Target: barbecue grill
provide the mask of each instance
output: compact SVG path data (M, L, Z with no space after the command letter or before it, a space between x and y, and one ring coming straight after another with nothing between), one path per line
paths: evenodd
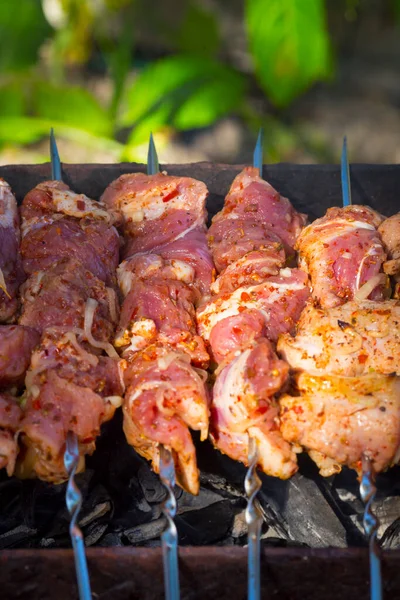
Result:
M305 455L300 458L300 472L286 482L261 475L263 486L258 496L263 513L261 580L263 597L302 598L337 598L340 593L343 599L368 596L368 551L362 523L364 506L359 496L356 474L347 470L332 478L321 478L315 465ZM75 477L84 497L79 523L85 535L93 596L100 598L158 598L163 596L163 584L160 535L166 525L160 506L165 496L164 488L145 462L127 444L122 432L120 414L105 426L94 456L87 458L87 471ZM175 521L179 534L181 591L182 598L218 597L245 598L247 582L247 529L245 518L246 498L243 486L246 468L217 452L206 442L197 444L202 490L197 498L176 488L178 508ZM69 516L65 506L65 485L51 486L39 481L22 481L0 474L0 547L3 557L0 580L5 598L68 598L76 596L76 583L69 537ZM281 194L289 198L297 210L308 213L311 219L322 216L328 207L342 204L339 166L309 166L275 165L264 168L263 175ZM385 592L393 598L400 597L400 577L395 566L400 553L400 469L396 467L378 477L378 494L373 508L380 521L379 537L383 548L383 572ZM352 203L367 204L388 216L398 211L398 195L400 187L400 166L353 165L352 170ZM205 182L210 192L207 206L210 217L220 210L231 182L242 167L201 163L192 165L161 165L169 174L190 176ZM63 165L63 178L70 187L97 199L110 182L123 173L145 171L144 165ZM0 176L9 182L19 202L31 188L49 177L49 165L0 167Z

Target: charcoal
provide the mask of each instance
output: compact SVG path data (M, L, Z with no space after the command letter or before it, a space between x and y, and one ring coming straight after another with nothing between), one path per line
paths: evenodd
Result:
M247 527L246 520L245 511L242 511L234 516L233 525L231 534L233 538L240 538L247 535Z
M264 508L272 509L275 514L272 525L280 521L287 534L287 539L308 544L314 547L327 547L331 546L342 547L347 547L346 531L344 526L322 493L315 481L298 473L288 481L283 481L272 478L263 477L264 483L262 490L259 495L260 502Z
M206 545L213 544L223 539L232 528L234 515L234 507L232 503L227 500L222 500L199 510L186 512L176 517L175 521L177 528L180 545Z
M97 544L104 534L108 526L108 522L94 522L88 527L83 530L84 536L85 546L89 547Z
M159 478L154 472L149 469L148 465L144 465L139 468L138 475L139 482L142 488L144 496L146 500L149 504L153 504L162 502L166 496L166 491Z
M22 543L23 543L25 547L29 546L29 541L37 535L37 529L32 529L23 524L21 524L13 529L5 532L0 535L0 549L3 549L17 547Z
M160 536L164 530L167 522L165 516L158 519L142 525L125 530L124 533L125 536L131 544L135 545L145 541L153 539Z
M388 527L382 536L380 540L381 545L385 549L398 549L400 546L400 516Z
M106 533L101 539L98 543L97 545L101 547L113 547L117 546L120 547L124 546L124 545L121 538L123 534L110 533Z
M204 508L222 500L223 498L222 496L210 490L203 488L201 488L199 493L196 497L186 492L182 493L178 501L178 514L184 513L188 511L197 510Z

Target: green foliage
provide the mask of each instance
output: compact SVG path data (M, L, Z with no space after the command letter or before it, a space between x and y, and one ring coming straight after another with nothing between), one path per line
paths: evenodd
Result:
M175 36L175 42L178 48L181 52L194 54L195 55L209 57L215 56L220 43L218 27L216 20L213 14L201 7L193 0L189 0L183 19Z
M148 140L149 131L167 132L205 127L228 115L240 115L251 126L267 119L254 106L248 92L254 79L252 74L233 67L225 52L215 10L206 9L200 0L73 0L0 0L0 75L13 74L0 81L0 143L30 144L48 135L50 126L57 127L57 133L91 146L100 145L124 156L136 156L136 148ZM279 107L285 107L313 83L330 75L331 55L325 23L324 0L245 0L245 16L250 52L255 69L255 76L269 100ZM66 83L69 78L83 80L94 64L106 67L112 87L106 106L102 106L87 89ZM155 48L144 47L158 57L133 73L134 43L142 43L146 35L155 41ZM269 137L281 145L287 144L288 134L272 120L269 124ZM400 0L392 0L395 7L400 7ZM175 53L159 60L165 52ZM345 0L356 6L359 0ZM125 140L122 145L115 138ZM226 11L231 3L225 3ZM143 24L147 34L143 36Z
M73 127L101 136L106 136L111 134L111 123L106 111L102 108L94 97L86 90L79 87L65 86L56 85L43 81L39 81L34 84L32 101L34 114L42 119L67 124Z
M325 24L323 0L246 0L246 22L249 41L257 76L266 93L277 106L286 106L314 81L326 78L330 71L329 45Z
M21 70L31 66L37 62L38 54L39 49L50 32L50 28L44 17L41 6L40 0L0 0L0 72L13 72Z
M214 61L191 56L176 56L152 63L143 70L127 91L124 108L120 120L121 126L133 126L139 130L134 129L129 144L142 141L142 132L168 125L180 130L207 126L219 118L237 110L244 100L245 80L240 74Z

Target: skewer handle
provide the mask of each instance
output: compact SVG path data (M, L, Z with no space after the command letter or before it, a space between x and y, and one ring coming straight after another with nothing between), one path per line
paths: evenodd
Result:
M382 600L383 597L382 584L380 549L377 539L377 533L379 525L378 519L372 510L372 503L375 497L377 489L375 483L375 478L372 465L370 459L364 455L362 466L362 475L360 487L360 494L362 499L366 505L364 513L363 522L365 532L369 539L370 580L370 600Z
M176 514L176 499L174 494L175 478L175 468L172 453L163 446L160 446L160 478L167 491L167 496L161 507L164 514L167 520L166 528L161 537L163 558L164 579L165 593L166 600L179 600L180 596L179 571L178 568L178 549L177 530L173 519Z
M69 530L74 553L74 557L78 586L80 600L91 600L92 598L86 558L84 541L82 532L77 523L77 521L82 504L82 496L80 491L75 482L74 478L79 462L79 453L78 440L76 434L70 431L67 435L66 449L64 456L64 464L69 476L66 495L66 504L71 517Z
M262 519L256 504L256 496L261 487L261 480L257 474L258 452L257 445L255 439L250 437L249 442L249 466L245 480L245 489L248 500L246 511L246 521L248 528L248 600L260 600L260 542Z

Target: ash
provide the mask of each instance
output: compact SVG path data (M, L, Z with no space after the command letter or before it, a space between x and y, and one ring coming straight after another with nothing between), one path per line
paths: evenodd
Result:
M160 505L166 494L158 478L126 442L123 435L120 412L114 420L106 425L93 457L88 458L86 472L76 477L84 499L80 522L87 546L157 546L165 524ZM339 475L326 480L319 476L316 468L306 456L300 456L300 472L287 482L263 476L263 485L259 498L264 520L262 543L266 545L324 547L366 546L362 525L363 504L360 499L356 475L346 469ZM197 498L176 488L178 507L176 522L181 545L246 545L245 498L243 485L246 469L213 449L208 443L198 443L199 466L201 471L201 491ZM68 530L69 519L65 504L65 485L54 486L35 480L20 481L2 474L0 481L0 548L61 548L70 546ZM380 521L379 536L383 548L400 548L400 468L394 468L377 479L378 493L373 508Z

